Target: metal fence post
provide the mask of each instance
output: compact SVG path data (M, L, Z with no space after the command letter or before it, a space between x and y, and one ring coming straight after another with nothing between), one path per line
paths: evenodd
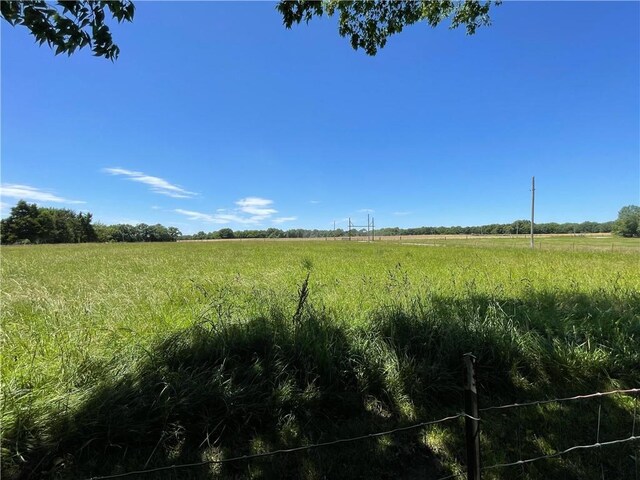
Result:
M465 419L465 431L467 455L467 480L480 480L480 454L479 421L472 418L478 418L478 406L475 373L475 365L476 359L470 352L463 356L465 368L465 381L464 394L465 412L467 416Z

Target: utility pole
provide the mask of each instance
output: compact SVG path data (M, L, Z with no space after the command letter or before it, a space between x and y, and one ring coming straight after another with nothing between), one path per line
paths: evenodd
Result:
M336 222L334 219L333 226L333 236L335 240L336 234Z
M531 239L530 243L531 249L534 249L534 216L535 194L535 176L533 176L532 179L532 185L531 190L532 194L531 209Z

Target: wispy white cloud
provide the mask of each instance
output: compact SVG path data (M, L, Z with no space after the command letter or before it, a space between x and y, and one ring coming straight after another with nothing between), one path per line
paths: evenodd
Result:
M201 212L181 209L175 209L172 211L186 216L191 220L200 221L217 224L228 224L232 223L247 224L258 224L266 218L263 216L252 216L248 217L230 213L227 214L221 213L210 214Z
M249 206L254 207L262 207L267 206L273 204L273 201L271 200L258 197L247 197L234 202L241 207L245 207Z
M374 213L375 211L373 209L365 208L363 209L358 210L358 212L363 213Z
M270 220L277 224L296 220L296 217L285 217L271 218L277 213L276 209L272 208L273 202L272 200L256 197L246 197L235 202L236 208L231 209L219 208L215 210L215 213L208 213L182 209L175 209L174 212L184 215L191 220L217 224L229 224L234 223L238 224L259 225L266 221Z
M246 197L235 202L241 212L256 216L268 217L278 212L276 209L268 208L274 201L257 197Z
M56 195L48 191L26 185L12 184L2 184L0 187L0 196L7 198L21 199L26 201L47 202L69 204L82 204L87 203L84 201L67 199Z
M297 217L293 216L289 216L291 217L281 217L275 218L273 219L273 223L277 224L281 224L287 222L291 222L297 220Z
M215 222L215 219L213 215L208 214L195 211L180 209L173 210L177 213L187 216L189 219L194 220L209 222Z
M108 168L104 168L103 172L113 175L118 175L123 176L132 181L144 184L150 187L151 191L174 198L190 198L196 196L197 194L182 188L182 187L175 185L164 179L146 174L142 172L133 171L117 167L112 167Z
M215 223L227 224L228 223L253 224L259 224L265 217L257 216L245 217L235 214L215 214L214 219Z
M405 211L399 211L391 213L396 216L404 216L409 215L413 212Z
M310 200L309 203L312 204L317 204L321 203L320 201L316 200Z

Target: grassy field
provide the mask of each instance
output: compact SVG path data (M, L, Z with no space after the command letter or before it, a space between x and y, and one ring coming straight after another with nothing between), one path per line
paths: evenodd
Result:
M434 242L443 248L432 248L422 240L413 245L384 242L276 242L264 241L2 247L2 473L8 478L34 477L75 478L229 457L332 440L439 418L462 410L462 353L473 352L478 358L479 395L483 406L640 385L640 260L636 241L622 241L617 248L604 248L575 248L576 239L542 239L542 250L529 251L504 239ZM396 435L277 457L153 474L149 478L430 478L464 471L463 423L457 421ZM636 404L630 397L614 396L603 399L522 409L504 414L487 414L482 426L483 465L533 457L576 445L604 441L630 436ZM636 479L640 451L637 442L514 467L486 471L483 478ZM301 288L308 273L308 296L301 306Z
M615 253L633 253L640 254L640 239L618 237L610 234L580 234L574 235L568 234L556 235L535 235L535 250L543 250L608 252ZM520 248L525 249L530 249L530 237L526 235L487 235L483 236L463 235L434 235L430 236L387 237L387 239L406 244L432 244L441 246L464 245L478 247Z

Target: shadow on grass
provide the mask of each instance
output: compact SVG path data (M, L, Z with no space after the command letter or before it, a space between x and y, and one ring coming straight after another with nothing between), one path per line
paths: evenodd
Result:
M638 296L613 299L566 294L536 293L523 301L472 294L459 299L430 296L411 299L380 309L363 326L343 326L309 306L297 320L274 309L270 316L237 322L227 318L205 319L185 331L169 335L135 365L111 382L102 380L78 408L37 428L27 416L18 416L13 425L4 425L4 472L8 478L77 478L233 457L349 437L443 417L462 410L462 354L471 351L478 356L480 399L486 405L591 392L617 385L640 385L640 336ZM426 447L424 430L268 458L153 473L149 478L434 478L452 473L455 464L464 464L463 422L455 421L429 431L433 451ZM484 465L538 455L577 444L594 443L596 423L592 404L541 407L493 416L483 426ZM600 478L603 471L613 478L632 478L634 449L624 446L599 458L577 455L518 470L495 471L495 478ZM612 397L602 400L601 440L627 437L631 429L629 406Z

